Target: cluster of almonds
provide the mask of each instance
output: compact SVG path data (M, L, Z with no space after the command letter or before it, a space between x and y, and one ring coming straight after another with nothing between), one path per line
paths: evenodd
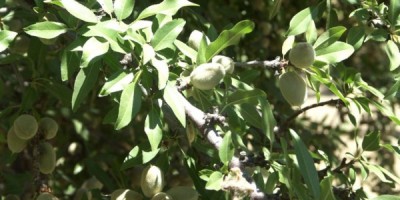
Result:
M180 186L174 187L165 192L162 191L165 185L164 175L160 168L154 165L148 165L143 171L141 177L141 183L140 181L142 191L144 195L152 200L197 200L199 195L198 195L197 191L190 187L184 186ZM118 189L111 193L111 200L130 199L140 200L144 199L142 195L135 191L128 189Z
M280 76L278 82L280 90L282 94L285 99L290 105L299 107L304 103L307 97L307 86L305 80L295 71L287 71ZM315 57L315 52L312 45L308 43L304 42L300 42L295 45L289 52L289 60L291 64L298 68L303 69L310 67L314 63Z
M40 119L39 122L31 115L27 114L23 114L18 117L14 122L12 127L9 130L7 136L7 143L10 150L14 153L18 153L24 150L31 139L38 133L42 134L43 138L47 140L54 138L56 136L58 129L58 124L51 118L45 117ZM38 145L39 156L38 158L39 164L39 168L40 172L44 174L48 174L52 173L55 167L56 159L55 152L53 146L49 143L45 141L41 141Z

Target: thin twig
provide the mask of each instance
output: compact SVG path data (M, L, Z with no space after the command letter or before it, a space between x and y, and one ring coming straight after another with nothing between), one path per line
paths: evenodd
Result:
M281 60L280 57L277 57L273 60L267 61L269 60L263 61L257 61L239 62L235 62L235 67L255 67L257 66L266 68L279 69L288 64L289 63L285 60Z
M332 99L327 101L321 102L307 106L297 111L290 116L284 121L283 121L279 127L279 130L283 130L282 128L288 127L287 126L287 125L301 114L313 108L314 108L327 105L334 104L338 105L343 104L342 100L340 99Z

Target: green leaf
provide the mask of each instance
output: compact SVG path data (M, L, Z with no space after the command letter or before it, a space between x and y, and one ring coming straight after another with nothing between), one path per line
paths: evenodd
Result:
M192 63L196 61L197 53L196 51L184 43L178 40L175 40L174 43L175 45L179 50L181 52L186 56L191 59Z
M400 119L396 116L388 105L385 105L379 102L374 100L370 100L380 111L384 115L388 117L394 122L398 125L400 125Z
M71 104L72 102L72 107L73 111L76 111L79 106L91 91L91 89L95 86L100 68L98 64L92 64L85 68L82 68L77 75L75 80Z
M314 44L313 46L315 50L322 49L320 48L326 47L330 45L339 40L339 39L346 30L346 28L342 26L336 26L338 27L333 27L328 30L319 36L317 40Z
M396 81L397 82L393 84L391 88L387 91L384 98L387 99L395 94L399 91L400 85L400 79Z
M207 62L220 52L227 47L232 45L236 45L243 36L253 31L254 27L255 26L253 22L249 20L245 20L238 22L234 27L229 30L224 30L218 37L215 41L211 42L207 49L205 56L206 62Z
M205 187L208 190L214 190L218 191L221 190L222 185L223 181L223 174L221 172L215 171L210 176Z
M279 11L281 6L282 0L275 0L273 5L270 11L269 16L270 21Z
M392 183L392 181L386 178L385 174L383 173L382 168L379 168L379 166L371 164L365 163L363 163L369 171L375 174L382 182L387 183Z
M399 196L391 195L380 195L382 196L378 196L371 199L369 200L400 200L400 197Z
M163 97L166 102L170 107L179 121L182 125L184 128L186 125L186 115L184 106L182 102L185 101L180 98L184 98L182 96L177 90L173 82L168 82L165 88L164 87L164 92Z
M400 11L400 2L397 0L390 0L389 8L388 13L388 19L392 26L399 25L398 23L399 19Z
M144 129L147 136L149 140L150 144L152 150L156 150L158 147L162 139L163 134L162 127L163 127L160 115L160 110L155 108L152 108L148 114L145 120L145 127Z
M332 176L327 176L329 177L325 177L320 183L321 191L321 195L320 200L336 200L334 193L333 195L332 186Z
M315 25L314 21L311 21L309 24L309 26L306 32L305 31L306 41L311 44L315 43L315 40L316 42L318 36L318 32Z
M369 132L366 136L365 134L362 144L362 146L363 150L368 151L376 151L380 149L380 132L378 131L371 131L373 132Z
M162 60L152 59L151 64L157 69L158 79L158 89L160 90L164 89L168 81L169 75L169 68L167 62L164 60Z
M365 90L369 91L370 92L381 100L385 97L384 96L380 91L373 87L369 85L368 84L368 83L362 80L361 76L362 75L358 73L356 76L356 85L357 85L364 89Z
M295 37L293 36L288 36L283 43L282 48L282 55L285 56L288 51L292 48L295 41Z
M114 3L114 11L117 18L117 19L121 21L122 20L130 16L133 11L134 6L135 2L135 0L115 0Z
M225 134L221 143L221 145L218 152L219 157L221 161L224 165L228 165L232 158L234 154L235 149L234 149L232 141L232 134L230 131L226 133Z
M67 32L67 27L65 24L57 22L46 21L44 22L40 22L36 23L24 28L24 31L28 34L32 36L33 36L46 39L51 39L56 37L66 32Z
M316 74L312 74L313 78L314 78L328 87L328 89L332 92L338 97L347 105L349 104L348 100L346 99L342 93L336 86L332 80L330 78L326 77L327 75L326 73L322 71L317 68L313 67L312 69L316 72Z
M245 118L247 123L257 128L261 129L263 128L262 119L259 113L256 108L256 105L252 105L245 103L244 104L240 104L240 110L239 108L240 113L244 120Z
M176 19L167 23L156 31L150 43L153 47L155 51L158 51L166 48L172 45L176 39L183 29L184 26L186 22L182 19Z
M118 115L117 119L115 123L115 129L118 130L128 125L131 121L136 115L139 111L141 106L142 98L142 94L140 89L137 83L137 81L133 81L133 82L126 86L122 92L119 104Z
M91 61L100 56L106 53L108 53L107 52L109 48L109 43L104 41L105 42L102 42L98 40L94 37L91 37L91 38L87 40L83 47L82 52L83 50L82 55L80 67L83 68L87 67Z
M295 152L299 166L299 169L307 185L312 192L314 199L320 199L321 189L319 184L319 180L317 171L312 158L306 147L296 132L291 129L289 129L291 136L292 134L294 144Z
M98 22L98 18L97 17L90 9L78 2L74 0L60 0L60 1L64 7L70 14L79 19L86 22L94 23Z
M355 50L359 49L362 45L364 42L366 36L365 33L365 29L362 27L357 26L350 28L350 29L347 35L346 42L354 47Z
M258 89L256 89L247 91L242 90L238 90L229 95L227 99L227 102L224 108L225 108L231 105L238 104L248 103L253 104L257 104L259 98L265 98L266 96L266 95L262 90Z
M65 81L69 79L75 71L79 69L80 61L80 56L75 52L67 51L69 50L65 49L62 54L61 61L60 72L61 70L61 77L62 81Z
M121 170L125 170L141 164L145 164L149 162L159 154L160 149L156 149L149 152L148 152L141 150L139 146L135 146L129 153L125 158L122 165L121 166Z
M175 15L177 11L183 7L190 6L198 6L198 5L186 0L164 0L163 2L148 7L142 11L139 15L136 20L138 20L152 16L158 14L170 15L171 16Z
M0 33L0 52L5 51L3 50L7 49L10 44L14 39L17 35L17 33L12 31L5 30L1 30Z
M155 57L156 54L153 48L153 47L146 43L142 45L143 50L142 53L142 59L143 64L146 64Z
M112 1L114 0L97 0L97 1L101 6L105 12L109 15L111 15L114 10L113 3Z
M290 21L289 28L286 34L286 36L294 35L298 35L303 33L306 32L309 27L309 25L313 19L317 18L320 12L320 10L324 10L321 8L324 4L324 2L322 2L316 7L309 7L304 9L296 14Z
M276 125L276 121L274 117L272 109L269 103L266 99L267 98L259 98L259 102L261 107L262 119L262 129L267 137L270 141L270 146L272 150L273 145L275 141L275 136L274 129Z
M400 54L398 46L391 40L388 40L384 48L387 55L389 59L390 65L390 71L392 71L396 69L400 66Z
M106 96L112 93L116 92L121 91L128 85L133 81L134 77L133 73L126 73L125 71L121 70L120 70L116 72L110 77L108 79L100 91L99 96L101 97Z
M203 34L201 41L200 39L200 44L198 50L196 60L196 64L199 65L207 62L206 58L206 54L209 48L208 48L206 36L204 35Z
M352 55L354 51L354 48L350 45L346 43L338 41L328 46L328 47L317 50L316 51L316 60L324 62L328 64L337 63L342 61L346 59Z

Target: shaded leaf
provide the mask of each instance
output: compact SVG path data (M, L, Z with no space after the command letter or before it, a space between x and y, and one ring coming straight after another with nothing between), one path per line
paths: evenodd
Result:
M299 166L299 169L307 185L312 192L313 196L316 199L320 199L321 189L319 184L319 180L317 171L312 158L306 147L296 132L291 129L289 129L291 136L292 134L294 144L295 152Z
M347 35L346 42L354 47L355 50L359 49L362 45L364 42L366 35L365 36L365 31L363 27L356 26L351 28L350 29Z
M236 104L248 103L253 104L257 104L259 98L265 98L266 96L266 95L262 90L258 89L253 89L255 90L246 91L242 90L238 90L229 95L227 99L227 103L226 103L225 107Z
M362 145L363 150L368 151L376 151L380 149L380 132L376 131L371 131L373 132L370 132L366 135L365 136L363 140Z
M336 200L335 196L332 190L333 186L332 185L332 176L327 176L329 177L325 177L320 183L321 191L321 195L320 200Z
M74 111L76 111L79 106L91 91L94 86L95 86L100 68L97 64L92 64L87 67L81 69L75 79L74 87L73 91L71 104Z

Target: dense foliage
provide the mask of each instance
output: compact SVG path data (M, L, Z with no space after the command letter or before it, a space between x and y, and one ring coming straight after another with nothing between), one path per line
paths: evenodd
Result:
M127 199L224 199L399 199L400 179L395 167L400 149L398 139L399 133L400 43L400 1L352 0L287 1L277 0L215 0L211 1L191 0L136 1L132 0L0 0L0 161L0 194L5 200L16 194L20 199L40 199L47 195L65 199L115 199L125 195Z

